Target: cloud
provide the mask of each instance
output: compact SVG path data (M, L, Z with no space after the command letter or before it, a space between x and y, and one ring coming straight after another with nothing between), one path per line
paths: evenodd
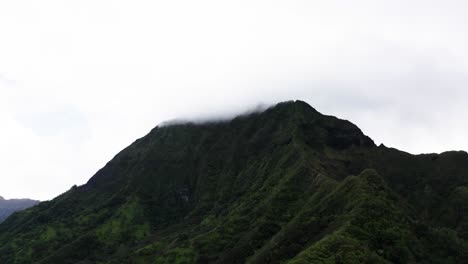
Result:
M161 122L178 118L199 120L232 116L260 103L268 105L280 101L295 99L305 100L323 113L336 115L353 121L377 142L415 153L468 148L468 140L465 136L468 126L464 116L468 107L464 100L468 98L467 19L465 13L468 5L463 1L345 1L187 1L108 0L68 2L53 0L38 1L22 0L0 2L0 120L1 124L0 137L0 194L9 197L51 198L75 184L82 184L120 150Z

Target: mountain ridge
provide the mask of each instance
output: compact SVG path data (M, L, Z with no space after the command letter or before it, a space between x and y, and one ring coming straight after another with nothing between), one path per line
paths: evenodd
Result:
M39 203L40 202L35 200L29 199L5 199L4 197L0 196L0 222L1 222L13 213L17 211L23 210L33 206Z
M210 123L188 123L157 127L119 153L91 178L85 185L72 187L69 191L54 199L13 215L0 225L0 262L5 263L87 263L378 263L467 263L468 220L465 215L468 199L468 154L462 152L416 155L377 145L351 122L322 114L303 101L291 101L268 108L264 111L234 118L230 121Z

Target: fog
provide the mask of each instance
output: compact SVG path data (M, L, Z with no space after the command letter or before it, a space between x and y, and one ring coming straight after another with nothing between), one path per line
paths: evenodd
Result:
M357 125L378 144L394 147L413 153L437 152L468 149L468 127L467 114L468 82L467 3L463 1L313 1L114 1L106 0L82 1L0 1L0 160L0 194L6 198L22 198L49 199L67 190L74 184L83 184L120 150L158 125L168 120L197 120L227 119L260 105L271 105L281 101L299 99L307 102L322 113L350 120Z

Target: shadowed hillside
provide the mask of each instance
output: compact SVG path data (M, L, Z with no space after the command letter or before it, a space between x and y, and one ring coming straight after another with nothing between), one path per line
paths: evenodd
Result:
M377 145L350 122L321 114L303 101L281 103L263 112L238 117L230 121L199 124L180 124L156 128L121 152L83 186L74 187L59 197L13 215L0 225L0 263L293 263L468 263L468 155L464 152L449 152L440 154L414 155Z

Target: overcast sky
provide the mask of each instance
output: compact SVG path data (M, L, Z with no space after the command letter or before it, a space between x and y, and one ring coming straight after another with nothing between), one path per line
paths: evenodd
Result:
M393 0L389 1L273 1L221 1L65 0L7 0L0 3L0 194L8 198L29 197L39 199L50 199L67 190L74 184L83 184L120 150L163 121L176 118L200 118L231 115L261 103L268 104L291 99L300 99L308 102L320 112L351 120L377 142L413 153L440 152L448 150L468 150L468 21L466 1Z

